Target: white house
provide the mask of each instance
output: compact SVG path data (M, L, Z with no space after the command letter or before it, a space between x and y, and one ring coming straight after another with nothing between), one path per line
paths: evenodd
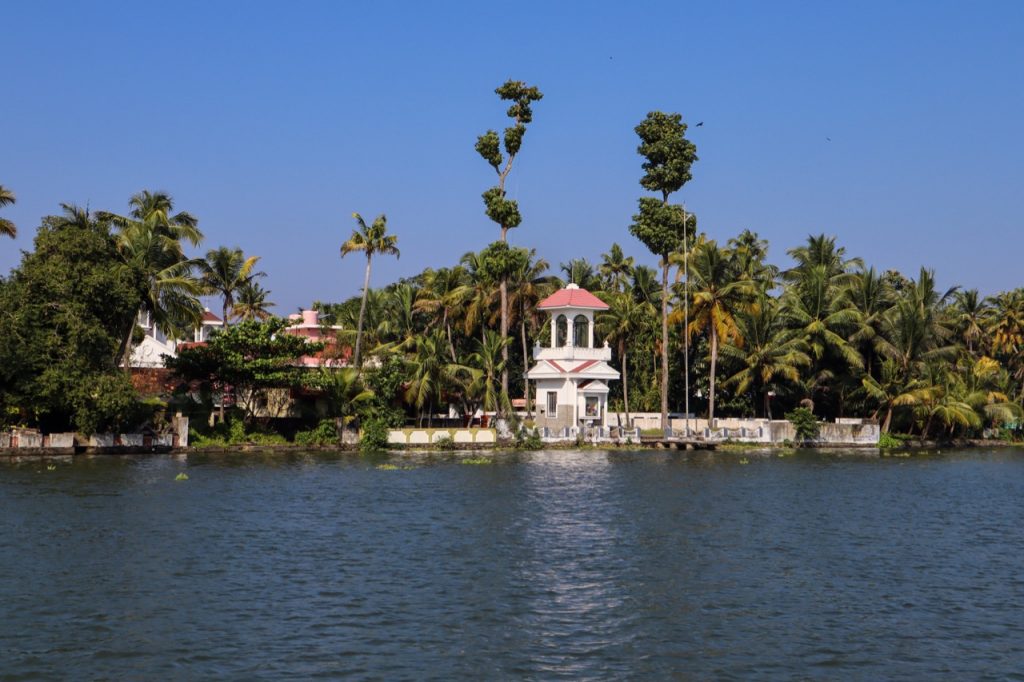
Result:
M131 367L138 368L164 367L163 355L175 357L179 345L183 340L171 338L152 320L148 312L140 312L138 317L137 322L144 332L144 339L132 349L131 360ZM203 315L201 325L194 330L192 334L194 343L201 343L207 341L213 329L223 328L223 321L206 308Z
M608 305L592 294L574 284L570 284L540 302L538 309L547 311L550 315L551 334L549 347L535 346L533 350L534 365L526 376L536 385L537 425L557 431L565 427L607 426L607 400L610 381L619 379L619 372L606 364L612 359L611 350L606 343L599 347L595 347L594 316L596 311L608 309Z

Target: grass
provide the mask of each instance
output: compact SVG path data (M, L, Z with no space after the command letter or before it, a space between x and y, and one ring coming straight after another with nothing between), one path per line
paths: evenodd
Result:
M461 464L466 465L487 465L493 463L493 459L486 457L472 457L470 458L466 458L461 460Z

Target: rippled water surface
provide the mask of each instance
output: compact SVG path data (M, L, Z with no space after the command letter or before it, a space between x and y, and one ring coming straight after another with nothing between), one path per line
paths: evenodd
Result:
M354 457L211 457L0 462L0 679L297 679L342 677L390 679L600 678L765 679L1021 679L1024 668L1024 450L1000 450L883 459L861 455L802 453L783 458L774 455L571 452L534 453L484 465L392 459L395 469Z

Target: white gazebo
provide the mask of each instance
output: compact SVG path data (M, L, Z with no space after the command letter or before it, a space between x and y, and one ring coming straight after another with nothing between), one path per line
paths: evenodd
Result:
M610 381L619 379L619 372L607 364L611 359L611 350L605 342L601 347L595 347L594 316L596 311L608 309L608 305L592 294L574 284L569 284L540 303L537 308L550 314L551 338L549 347L535 346L533 350L534 367L526 375L536 385L537 426L557 430L567 427L607 426L607 399Z

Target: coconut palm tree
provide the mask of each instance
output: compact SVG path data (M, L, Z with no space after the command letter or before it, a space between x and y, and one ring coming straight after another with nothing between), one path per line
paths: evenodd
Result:
M130 197L128 216L106 212L96 212L95 218L113 227L117 246L123 260L142 275L145 288L141 313L145 313L170 336L181 338L200 323L203 310L197 298L202 292L202 288L194 276L193 269L200 261L186 257L184 252L183 241L197 247L204 237L198 227L198 219L186 212L174 213L173 199L168 193L144 190ZM128 368L131 354L131 338L135 328L135 320L123 333L117 360Z
M685 332L691 335L706 331L709 337L710 374L709 397L709 423L713 423L714 417L717 363L720 344L724 342L740 348L744 342L735 316L748 308L755 292L755 287L751 281L737 277L727 250L719 248L716 242L712 240L704 243L692 253L689 266L690 282L690 325ZM682 321L682 313L677 305L669 319L670 323L677 324Z
M406 402L417 409L421 422L424 408L426 408L430 425L435 406L441 405L444 401L446 394L462 390L472 373L469 367L449 361L443 333L435 329L432 333L417 336L414 341L414 349L408 360L409 372L403 396Z
M603 335L608 343L615 346L622 365L623 399L627 429L631 422L630 414L628 368L628 352L630 345L638 336L646 331L650 332L651 322L657 317L657 311L652 303L637 301L629 291L607 293L605 298L610 308L598 313L596 320L599 333Z
M500 313L494 308L499 296L497 284L490 275L479 253L468 252L459 260L467 272L467 282L459 296L463 306L461 313L464 334L470 337L475 335L478 329L482 340L488 324L492 324Z
M586 258L575 258L560 264L560 270L563 272L568 283L574 283L583 289L593 291L600 290L601 286L601 280L595 272L594 267Z
M452 331L453 324L463 304L467 279L466 269L460 265L452 268L441 268L437 270L428 270L424 272L424 286L419 290L415 305L416 309L434 316L441 312L439 324L445 332L452 361L456 362L456 354Z
M806 344L798 330L788 328L776 300L761 292L748 308L736 315L736 322L743 345L736 345L730 341L723 344L721 348L722 355L734 359L741 368L723 382L723 386L735 386L737 395L752 390L761 397L765 417L771 420L770 393L784 382L799 384L801 371L811 365L811 359L806 350Z
M632 256L626 257L619 243L613 243L608 253L602 254L602 262L599 266L599 272L603 282L603 289L607 291L625 291L633 274L634 260Z
M956 291L954 306L954 313L957 330L965 345L969 355L974 356L979 344L985 337L985 325L990 311L986 299L981 298L977 289Z
M16 237L17 231L16 227L13 222L6 219L0 218L0 235L8 236L12 238ZM2 207L16 203L16 197L13 192L1 185L0 186L0 207Z
M375 255L393 255L397 258L401 255L397 246L397 236L387 234L387 224L386 217L383 213L375 219L369 227L359 213L353 213L353 218L357 221L358 229L353 230L351 237L341 245L340 254L343 259L348 253L359 252L365 253L366 263L362 300L357 330L354 361L357 368L361 366L362 336L367 294L369 287L372 260Z
M261 320L266 320L273 316L268 309L277 305L267 300L270 292L262 288L258 282L251 280L242 285L238 291L236 301L232 309L232 314L238 321Z
M856 272L841 292L844 302L858 314L853 321L854 330L848 340L858 349L865 361L865 370L870 376L873 371L873 358L880 353L884 341L883 332L885 317L895 303L895 295L882 276L873 267Z
M503 347L511 344L512 338L502 339L499 333L487 330L481 340L475 342L475 351L468 356L468 365L475 370L471 377L467 392L472 399L479 403L484 411L507 411L511 406L502 403L508 399L501 389L500 378L505 365L502 351Z
M197 263L197 268L200 275L200 281L206 293L219 295L222 300L222 313L225 326L229 324L230 314L235 304L235 297L256 278L264 274L259 272L254 272L254 268L260 257L256 256L246 257L241 248L221 247L208 251L204 260Z
M529 366L528 332L536 333L541 323L537 308L540 302L556 290L558 282L544 274L550 266L546 260L536 258L536 249L530 249L526 258L522 259L507 281L511 322L519 325L522 348L523 372L526 412L530 413L531 409L529 385L526 376Z

